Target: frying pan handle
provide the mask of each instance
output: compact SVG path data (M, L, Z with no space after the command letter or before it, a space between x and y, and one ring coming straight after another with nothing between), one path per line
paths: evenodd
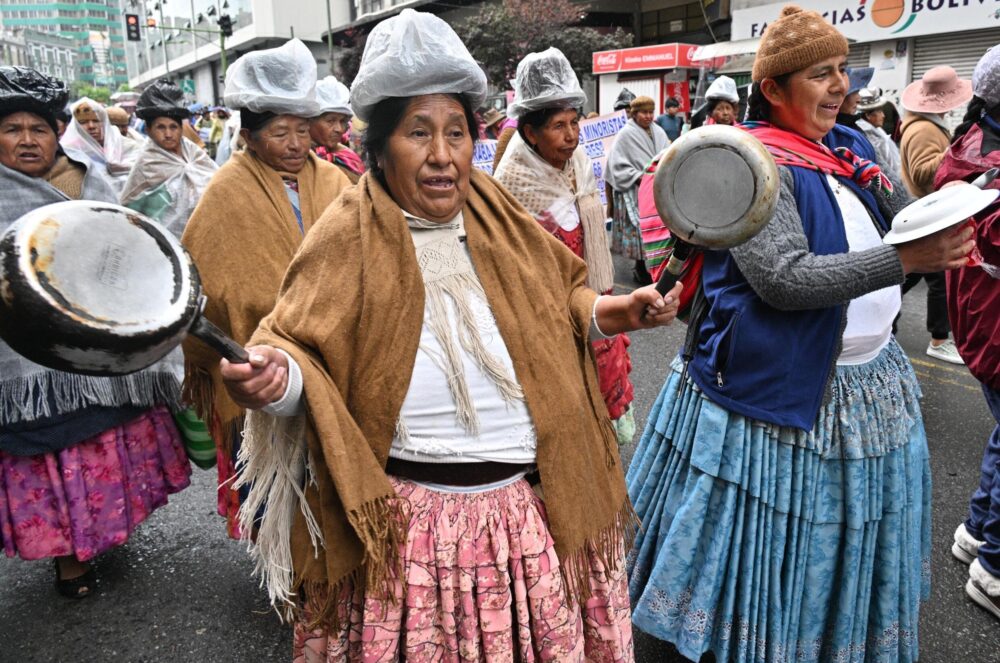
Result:
M994 181L1000 173L1000 169L996 168L991 168L971 183L979 188L984 188Z
M223 357L233 363L249 363L249 355L246 350L223 332L206 318L200 314L189 332L204 342Z
M675 286L679 279L692 248L689 244L680 240L676 240L669 260L662 272L656 285L656 289L663 297Z

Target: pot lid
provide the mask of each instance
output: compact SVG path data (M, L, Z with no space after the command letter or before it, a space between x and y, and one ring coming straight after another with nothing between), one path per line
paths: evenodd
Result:
M992 204L1000 194L1000 190L994 189L983 190L973 184L961 183L932 193L908 205L894 217L891 230L886 234L883 241L887 244L901 244L922 238L963 222Z

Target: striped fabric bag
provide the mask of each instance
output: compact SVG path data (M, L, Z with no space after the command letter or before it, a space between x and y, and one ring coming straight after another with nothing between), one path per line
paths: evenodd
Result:
M216 445L205 422L198 417L193 407L190 407L174 414L174 418L184 443L185 450L190 460L198 467L202 469L208 469L216 465Z
M670 255L670 233L657 212L654 201L653 186L654 177L658 161L654 161L641 177L638 192L638 207L640 219L640 229L644 252L646 259L646 266L654 281L658 278L660 271Z

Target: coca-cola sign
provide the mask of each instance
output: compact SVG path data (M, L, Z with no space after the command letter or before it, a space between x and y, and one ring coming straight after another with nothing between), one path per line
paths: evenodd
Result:
M593 74L599 74L632 71L652 70L694 66L691 60L691 55L697 47L687 44L672 43L658 45L598 52L593 53Z

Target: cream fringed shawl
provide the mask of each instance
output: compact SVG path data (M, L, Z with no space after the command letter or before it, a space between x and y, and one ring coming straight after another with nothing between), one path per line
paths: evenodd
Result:
M369 593L388 595L391 582L401 574L399 550L405 536L407 515L404 504L395 496L384 469L416 357L425 307L425 288L410 232L401 210L369 173L324 213L291 264L274 310L263 322L251 342L269 344L287 351L302 367L306 415L296 421L305 425L306 445L294 443L294 435L275 438L275 418L256 412L248 418L240 482L252 484L250 504L268 503L254 550L274 601L287 615L300 606L291 597L304 587L306 597L330 596L328 603L311 606L321 623L332 624L337 591L346 581L362 582ZM613 569L624 562L622 552L632 530L633 514L627 498L616 440L598 384L588 336L596 293L585 286L586 265L546 231L491 178L474 170L463 218L473 265L507 348L538 436L537 459L551 531L571 599L579 600L589 596L588 561L594 553Z
M600 294L611 290L614 284L614 269L605 229L605 215L590 160L582 146L578 147L562 171L558 170L539 156L519 135L513 136L494 174L495 178L530 212L537 217L547 210L557 218L569 207L575 207L583 226L584 256L588 271L587 285Z

